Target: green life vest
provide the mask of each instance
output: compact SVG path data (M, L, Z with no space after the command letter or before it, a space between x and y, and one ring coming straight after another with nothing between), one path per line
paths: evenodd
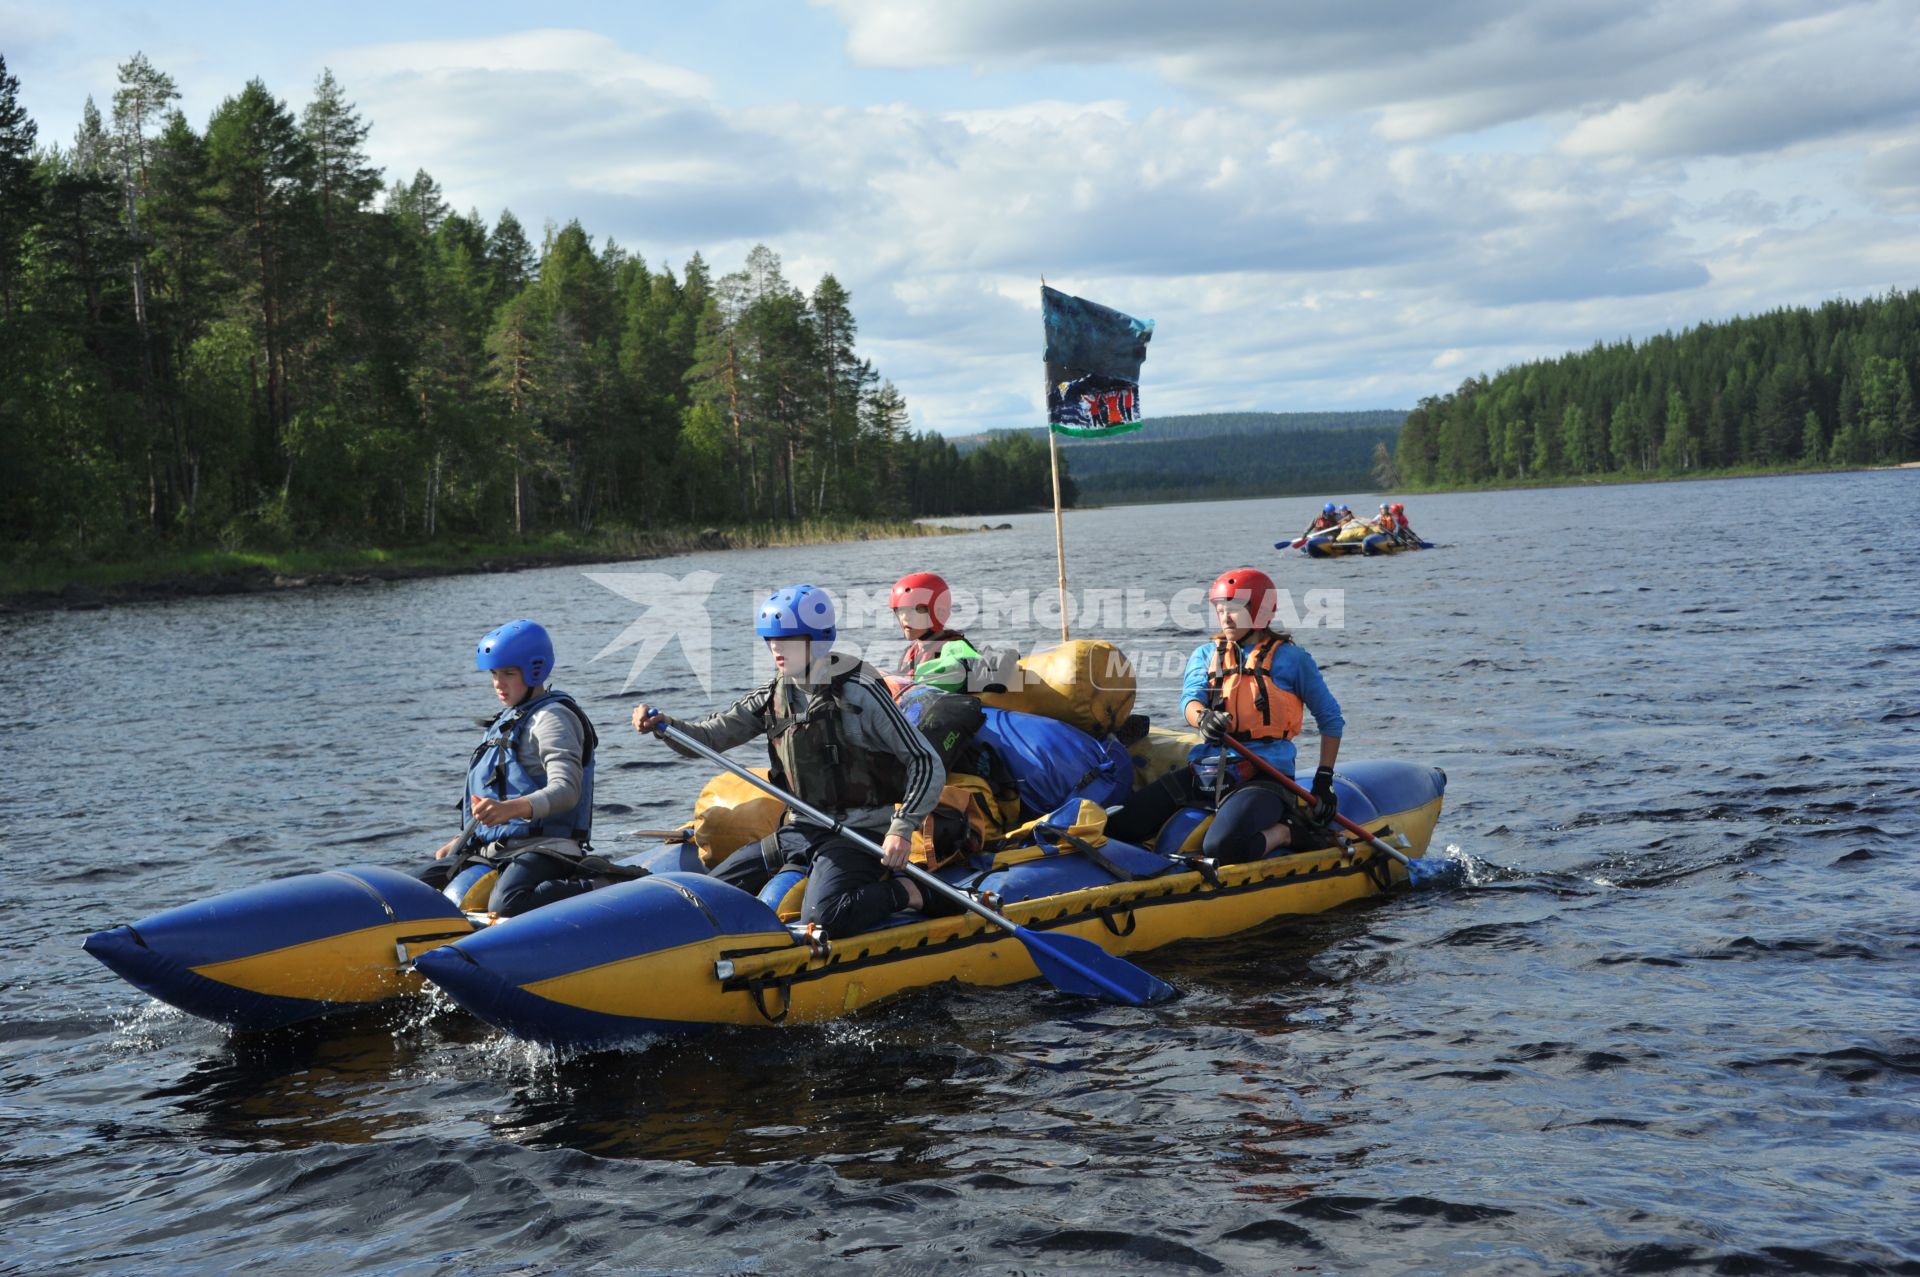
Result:
M930 685L952 692L966 690L973 669L980 663L981 653L959 632L940 630L913 642L902 655L899 671L915 682Z

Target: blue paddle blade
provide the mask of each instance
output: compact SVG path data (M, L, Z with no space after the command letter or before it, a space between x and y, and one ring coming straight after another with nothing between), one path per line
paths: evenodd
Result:
M1407 864L1409 887L1414 889L1457 887L1466 879L1466 867L1463 862L1449 857L1421 857L1410 859Z
M1095 943L1072 935L1035 933L1023 927L1015 927L1014 934L1024 945L1043 976L1062 991L1128 1005L1148 1005L1174 997L1174 988L1136 966L1107 953Z

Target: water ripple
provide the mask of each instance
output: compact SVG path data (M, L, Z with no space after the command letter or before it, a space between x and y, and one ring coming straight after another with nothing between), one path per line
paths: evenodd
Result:
M16 756L60 761L34 780L59 829L0 881L0 1169L4 1272L196 1273L274 1264L294 1272L728 1274L832 1267L916 1272L1920 1272L1910 1206L1920 1195L1912 1080L1920 1070L1920 887L1912 813L1920 807L1920 573L1909 554L1807 556L1796 529L1835 509L1912 506L1911 472L1688 485L1420 498L1421 525L1450 548L1371 562L1259 556L1287 589L1344 589L1346 629L1301 632L1344 704L1347 757L1407 756L1446 767L1451 787L1438 841L1469 870L1466 888L1405 894L1141 959L1184 995L1155 1009L1099 1008L1042 988L924 990L828 1028L727 1032L610 1055L560 1055L503 1039L438 999L280 1034L235 1035L154 1006L78 952L84 933L240 883L353 861L409 867L442 838L483 698L459 656L500 615L552 617L564 678L602 728L606 838L679 821L707 773L620 730L636 696L693 711L739 695L752 681L750 627L719 624L711 692L673 646L631 691L626 656L584 660L632 620L632 605L569 569L3 619ZM715 613L744 617L769 584L804 577L842 591L892 580L905 555L974 588L1051 585L1052 520L1016 515L1010 533L688 557L647 570L722 572ZM1305 500L1074 513L1075 574L1168 597L1304 518ZM1619 535L1685 502L1764 502L1769 521L1664 558ZM226 674L182 706L156 676L177 653L220 649ZM341 667L395 697L375 750L365 704L339 692ZM1124 640L1181 661L1194 639L1158 616ZM1141 708L1168 717L1177 692L1166 678L1144 689ZM384 642L328 654L314 637L372 632ZM1030 650L1051 641L1044 625L991 634Z

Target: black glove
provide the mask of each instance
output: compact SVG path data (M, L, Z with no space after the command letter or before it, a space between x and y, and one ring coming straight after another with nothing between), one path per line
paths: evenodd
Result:
M1316 771L1311 789L1312 800L1307 811L1315 823L1323 825L1330 823L1337 813L1337 800L1333 789L1334 769L1330 766L1321 766Z
M1231 719L1225 711L1217 708L1203 709L1196 725L1204 741L1210 744L1220 744L1231 729Z

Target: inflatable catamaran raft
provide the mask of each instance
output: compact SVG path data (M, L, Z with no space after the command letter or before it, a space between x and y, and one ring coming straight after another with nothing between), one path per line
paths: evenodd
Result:
M487 894L476 865L442 893L392 868L364 867L303 874L174 908L88 937L86 950L142 991L191 1013L242 1029L264 1029L418 994L429 980L474 1014L514 1035L558 1047L595 1048L716 1028L823 1022L905 991L950 981L991 986L1033 980L1039 973L1028 947L1012 932L973 914L937 917L902 912L878 930L819 943L792 928L805 881L795 872L778 875L758 898L706 876L703 868L770 828L782 811L724 786L724 776L704 790L688 840L625 859L650 874L498 922L468 909ZM1175 814L1148 848L1106 838L1102 806L1182 762L1195 737L1157 728L1125 750L1110 735L1131 709L1131 688L1089 696L1058 677L1036 696L999 698L1003 734L1022 728L1030 746L1058 726L1074 733L1052 749L1107 761L1084 772L1072 762L1077 787L1054 806L1043 777L1026 776L1018 805L1047 814L936 871L1030 933L1078 937L1113 955L1141 954L1183 939L1228 937L1290 915L1317 913L1406 884L1405 858L1424 855L1441 809L1446 778L1438 768L1397 761L1361 761L1341 768L1335 784L1342 814L1387 840L1396 853L1354 838L1331 848L1220 866L1194 859L1211 812L1193 807ZM1103 644L1075 643L1069 667L1107 659Z

